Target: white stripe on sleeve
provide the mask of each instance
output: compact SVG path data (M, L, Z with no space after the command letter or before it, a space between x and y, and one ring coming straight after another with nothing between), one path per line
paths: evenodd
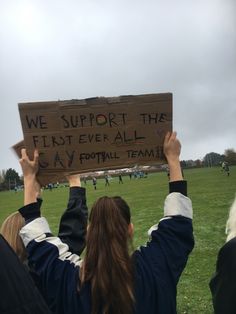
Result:
M177 192L172 192L174 193L171 193L166 197L164 205L164 216L172 216L179 215L192 219L193 215L192 208L192 203L190 199L182 194Z
M21 237L25 246L26 246L33 240L36 242L40 242L45 241L50 244L56 247L58 251L58 257L56 257L62 261L68 261L76 266L81 266L81 262L82 262L81 258L77 255L70 252L69 253L69 248L67 244L63 243L58 237L50 236L47 237L46 233L51 233L47 220L43 217L41 217L34 220L26 225L21 229L20 234Z
M44 217L40 217L25 225L20 231L20 235L22 239L25 246L27 246L32 240L43 241L46 237L45 233L51 233L51 231L47 221Z
M192 203L190 199L182 194L177 192L173 192L168 195L165 200L164 207L164 216L159 222L166 219L170 219L172 218L167 216L174 216L179 215L192 219L193 215L192 210ZM158 229L158 224L160 223L158 223L154 225L148 230L148 235L150 236L153 231Z

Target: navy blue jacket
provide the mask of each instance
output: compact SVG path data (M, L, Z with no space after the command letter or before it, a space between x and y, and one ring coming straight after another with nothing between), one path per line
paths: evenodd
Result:
M62 242L66 243L69 247L70 252L80 255L85 247L85 240L87 228L88 210L86 202L86 190L82 187L70 187L68 205L67 203L67 208L64 212L60 220L58 236L62 241Z
M141 247L133 253L135 272L135 313L140 314L149 313L147 314L158 313L169 314L176 313L176 289L179 278L186 264L189 255L194 245L192 225L192 207L191 200L186 196L186 181L181 181L170 184L170 193L165 200L164 211L164 218L156 225L149 230L150 240L146 245ZM79 285L79 273L81 264L81 260L79 256L69 252L68 246L62 243L60 239L51 235L50 229L45 218L39 217L30 222L23 227L21 231L21 236L27 248L29 259L41 281L41 286L43 290L43 294L47 296L50 307L54 312L62 314L91 314L91 294L89 282L83 285L79 292L77 288ZM29 205L32 208L37 206L37 202ZM27 215L25 210L25 217L27 221Z
M67 207L62 215L60 220L58 236L61 240L63 242L67 244L70 252L80 255L85 247L85 239L87 230L88 210L86 200L86 190L82 187L70 187L69 192L69 201L68 199ZM43 201L40 197L37 201L37 204L25 206L18 210L25 219L27 223L32 220L40 216L40 209Z

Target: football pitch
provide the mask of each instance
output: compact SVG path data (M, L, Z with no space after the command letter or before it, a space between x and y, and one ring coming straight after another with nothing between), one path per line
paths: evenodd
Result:
M188 263L181 277L178 287L177 307L179 314L203 313L204 314L213 313L211 302L211 297L208 283L214 271L217 254L219 249L223 244L225 240L225 224L228 216L228 212L236 192L236 166L230 168L230 177L226 176L219 167L209 168L189 169L184 171L185 178L188 182L188 195L191 199L193 204L194 217L193 222L194 227L195 245L194 249L190 256ZM131 209L132 215L132 219L135 229L133 245L135 248L143 244L148 240L147 231L149 227L158 222L163 214L163 205L165 197L168 193L168 179L165 172L149 174L147 178L135 179L130 180L129 176L123 176L123 180L124 184L118 184L118 177L115 177L110 180L110 186L105 187L105 179L98 179L97 184L97 190L93 190L92 181L88 180L86 185L87 195L88 208L91 208L92 203L99 197L104 195L111 196L120 195L126 200ZM60 217L66 207L68 196L68 187L57 187L51 191L47 190L43 190L43 195L42 215L47 218L52 229L53 233L57 233L58 225ZM0 193L0 224L10 214L23 205L23 191L18 192L10 191Z

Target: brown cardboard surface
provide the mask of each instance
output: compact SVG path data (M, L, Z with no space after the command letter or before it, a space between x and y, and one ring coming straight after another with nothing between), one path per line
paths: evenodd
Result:
M65 173L80 173L99 170L123 168L137 165L150 165L164 163L163 146L165 132L172 130L172 93L164 94L152 94L132 96L106 97L101 97L78 100L28 103L19 103L19 109L24 137L24 145L31 156L36 147L40 154L39 163L40 167L39 176L45 184L59 179ZM20 146L18 142L13 149Z
M24 140L21 141L17 143L11 147L16 154L18 158L21 158L21 149L24 148L25 148Z

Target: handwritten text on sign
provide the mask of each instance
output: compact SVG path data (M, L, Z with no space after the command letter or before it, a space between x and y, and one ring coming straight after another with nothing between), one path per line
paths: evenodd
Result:
M19 104L19 108L24 136L24 142L28 151L32 152L37 147L40 154L40 171L69 172L84 172L94 170L120 168L137 164L144 165L163 162L163 144L164 136L168 130L172 130L172 94L157 94L133 96L124 96L109 98L102 97L79 100Z

